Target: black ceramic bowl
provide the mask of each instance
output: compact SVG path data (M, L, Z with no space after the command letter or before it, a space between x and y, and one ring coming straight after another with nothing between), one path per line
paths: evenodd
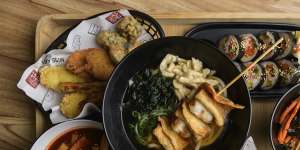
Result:
M124 97L128 84L129 79L139 71L144 69L148 66L158 65L166 54L171 53L181 57L190 59L192 57L200 59L206 67L216 70L217 76L222 78L227 83L239 74L239 72L234 65L225 55L215 48L206 43L206 42L184 37L169 37L155 40L146 43L138 47L125 58L115 69L110 79L106 88L103 105L103 118L105 130L111 147L116 150L131 150L138 149L136 144L133 141L126 130L127 126L123 121L127 119L123 116L127 116L122 108L123 97ZM237 150L241 148L249 132L251 113L251 102L248 90L243 79L241 79L228 89L228 95L234 102L245 106L245 110L233 110L228 117L228 122L223 133L215 143L205 148L206 149L224 149Z
M276 150L281 150L282 148L278 143L277 136L279 128L280 130L280 126L277 122L281 114L288 105L300 95L300 84L298 84L293 87L286 93L285 93L277 103L273 111L273 112L270 125L270 138L272 145L273 149Z

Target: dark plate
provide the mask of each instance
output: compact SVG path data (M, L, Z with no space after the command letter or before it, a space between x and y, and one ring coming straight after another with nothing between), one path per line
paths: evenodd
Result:
M159 64L165 55L169 53L177 55L184 58L189 58L194 57L200 59L206 67L216 70L218 78L219 76L227 83L240 73L239 72L231 61L222 53L210 45L203 41L200 41L184 37L169 37L151 41L138 47L124 59L115 69L110 79L106 88L102 110L105 130L109 141L113 149L118 150L132 150L137 149L128 135L125 128L123 120L125 120L122 108L123 97L124 97L128 84L129 79L139 71L144 69L148 66L155 64ZM247 89L244 80L240 79L232 86L228 89L229 98L236 102L247 107L243 110L233 110L228 117L228 123L221 137L213 144L206 149L224 149L237 150L241 148L249 132L251 113L251 100Z
M283 95L276 105L273 111L273 112L270 124L270 138L272 145L273 149L276 150L285 150L278 145L278 141L276 137L279 129L280 129L280 125L277 123L276 122L279 118L281 114L284 110L291 102L292 101L299 96L300 96L300 84L298 84L296 85L290 89L287 93Z
M186 33L185 36L190 37L195 39L199 39L204 40L210 43L215 46L217 45L218 41L219 40L226 35L231 34L235 34L252 33L256 35L260 32L268 30L269 31L283 32L286 31L295 31L300 30L300 26L292 24L274 23L251 22L217 22L215 23L209 23L201 24L195 27ZM250 92L251 97L256 98L278 98L288 91L292 86L287 86L289 87L279 88L274 88L270 90L265 91L259 90L255 90Z

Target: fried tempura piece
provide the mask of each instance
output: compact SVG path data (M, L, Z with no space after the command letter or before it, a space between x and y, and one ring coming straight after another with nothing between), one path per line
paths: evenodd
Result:
M86 57L87 63L87 71L92 74L96 79L103 80L107 80L112 72L114 68L114 67L110 59L109 60L109 56L105 50L101 49L95 49L97 48L93 49L88 53Z
M217 125L219 126L223 126L225 121L225 118L228 113L231 109L227 106L223 106L212 99L204 89L200 90L196 95L195 98L201 103L211 112L214 117L214 119Z
M130 52L134 49L140 45L142 44L137 40L133 41L130 41L128 45L128 52Z
M139 22L132 16L126 16L120 21L119 21L116 27L119 33L123 36L130 40L135 40L140 36L142 32L142 28L143 28Z
M191 137L191 134L186 124L182 119L178 118L176 118L171 124L172 129L182 137L184 138L188 138Z
M87 96L85 94L81 93L72 93L68 94L65 94L60 104L60 109L63 114L68 118L73 118L79 115L83 106L84 102L87 98Z
M170 128L167 118L163 117L159 117L158 119L165 134L171 141L172 145L173 145L175 150L183 150L189 143L184 139L181 137L174 131Z
M192 113L197 117L206 123L211 123L213 121L213 117L211 113L198 101L196 100L191 100L189 103L189 108Z
M116 32L108 31L103 31L98 34L96 38L97 43L102 46L108 50L110 55L113 62L116 63L120 62L126 55L128 53L127 48L127 40L121 36Z
M113 46L119 47L125 49L126 47L127 40L119 34L117 32L111 31L103 31L101 32L97 35L96 40L97 43L105 48L109 49L112 45Z
M112 60L115 64L117 64L127 55L127 51L126 49L122 49L119 47L112 46L109 50L109 53Z
M66 69L77 75L86 79L90 79L91 77L91 75L86 72L86 65L87 63L86 58L87 54L93 49L87 49L83 50L77 51L71 54L68 58L65 65Z
M43 67L39 70L40 74L40 80L41 84L48 88L49 88L56 91L60 91L58 86L59 86L60 83L65 82L71 82L75 83L84 82L86 81L84 79L69 72L63 67L61 66L47 66Z
M188 108L187 104L188 103L184 102L182 104L182 113L186 121L186 122L189 126L194 134L195 138L196 136L197 140L199 140L204 138L209 134L210 130L209 126L208 126L202 121L192 114Z
M106 83L104 82L97 81L93 82L79 83L66 82L63 82L59 84L59 88L63 93L80 92L88 93L99 92L101 90L105 90Z
M104 82L96 82L78 83L73 83L65 82L59 84L59 88L63 93L67 93L78 92L83 93L87 95L87 102L90 102L95 104L99 106L102 102L103 97L106 83Z
M159 142L163 147L166 150L175 150L173 145L172 144L170 140L164 133L162 128L160 124L153 130L153 133Z
M213 100L217 102L218 103L222 104L226 106L228 106L232 108L239 109L243 109L246 107L238 104L233 103L231 100L230 100L220 95L221 96L217 95L217 94L215 90L210 84L206 83L205 82L202 86L203 89L206 90L207 94L209 94L209 95L212 99Z

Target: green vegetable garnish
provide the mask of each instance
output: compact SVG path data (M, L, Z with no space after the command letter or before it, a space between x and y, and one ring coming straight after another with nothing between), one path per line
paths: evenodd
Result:
M172 78L163 77L159 70L146 69L146 70L139 72L132 78L131 83L126 93L125 98L125 108L130 112L131 118L129 122L129 128L131 133L137 142L145 146L154 141L152 133L157 124L157 120L159 116L167 116L174 112L178 104L178 99L175 94L173 85L172 84Z

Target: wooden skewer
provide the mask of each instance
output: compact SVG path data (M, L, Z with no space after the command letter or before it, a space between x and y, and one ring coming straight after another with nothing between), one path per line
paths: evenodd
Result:
M266 51L261 55L251 64L237 76L232 80L221 90L216 94L219 95L221 94L226 90L233 84L238 80L251 68L267 55L269 53L283 41L283 38L280 38L280 39L276 41L274 45L273 45Z

